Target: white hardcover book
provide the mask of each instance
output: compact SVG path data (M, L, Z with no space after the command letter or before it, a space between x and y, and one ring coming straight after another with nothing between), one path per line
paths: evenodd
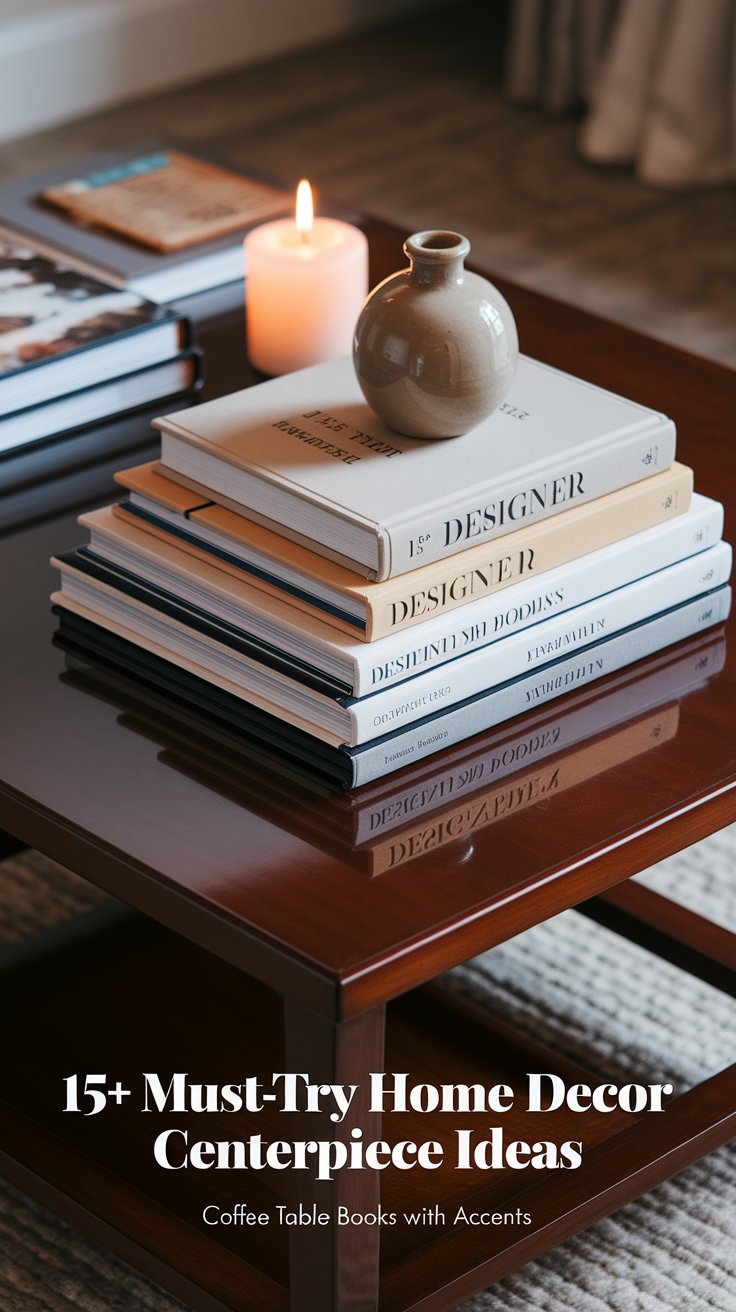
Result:
M553 568L683 514L692 499L692 471L678 462L662 472L485 543L472 546L448 558L381 582L371 581L212 501L202 504L202 495L171 481L152 463L117 472L116 480L129 490L126 500L115 508L115 515L230 574L279 597L366 643L401 631Z
M79 523L90 531L90 548L95 558L128 572L132 582L142 582L171 594L172 600L200 610L202 617L231 626L239 633L335 680L336 686L358 698L426 672L605 593L611 592L718 543L723 527L723 508L719 503L695 494L690 509L684 514L501 591L480 598L410 629L364 644L316 617L296 610L289 602L228 574L171 543L155 538L105 508L82 516Z
M200 373L196 356L189 353L117 378L102 381L45 403L31 406L7 417L0 417L0 455L71 430L79 429L112 416L116 417L137 408L167 399L194 386ZM48 479L49 469L44 461L43 476ZM92 448L96 456L99 448L96 443Z
M730 575L732 556L730 545L721 542L713 548L444 665L360 699L331 696L249 656L75 568L67 559L53 561L62 572L62 592L53 599L131 640L209 680L324 740L354 747L420 721L544 666L722 585Z
M673 654L654 670L638 678L621 675L621 682L609 691L584 695L581 703L563 704L556 713L547 708L530 722L525 716L520 729L497 730L487 745L465 749L460 760L426 769L418 780L413 770L410 783L398 788L395 781L381 794L355 809L353 840L357 846L383 838L387 834L432 813L440 807L459 802L530 767L540 767L548 760L608 731L641 719L644 714L677 702L721 670L725 659L725 641L713 639L711 643L683 656Z
M523 675L551 661L574 652L729 581L733 550L723 541L706 552L676 564L510 636L439 668L414 677L397 686L345 704L352 713L352 744L361 743L427 715L445 704L454 705L483 691Z
M434 753L532 709L553 701L568 692L583 688L696 633L709 629L727 619L731 605L731 589L726 586L632 626L577 653L559 659L535 672L518 678L404 731L391 734L349 751L352 767L351 786L357 787Z
M349 358L314 366L155 421L162 433L162 463L167 474L260 523L379 580L392 577L582 503L669 467L675 455L675 426L665 415L523 356L508 398L490 417L459 438L428 442L399 436L380 422L365 402Z

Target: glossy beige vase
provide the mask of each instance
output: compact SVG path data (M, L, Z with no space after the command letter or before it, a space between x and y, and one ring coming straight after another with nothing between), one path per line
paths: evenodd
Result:
M445 438L462 434L486 417L506 396L514 377L518 355L518 339L514 318L506 300L488 280L466 270L463 263L471 247L465 236L449 231L425 231L411 236L403 245L411 267L384 280L370 293L356 325L353 354L356 375L369 405L381 419L400 434L423 438Z

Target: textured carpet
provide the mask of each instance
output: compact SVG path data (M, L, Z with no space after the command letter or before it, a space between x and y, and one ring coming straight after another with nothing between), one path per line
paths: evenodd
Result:
M681 1090L734 1060L736 1002L570 911L446 975L446 987L463 993L570 1056L584 1059L606 1078L669 1079ZM736 1312L736 1148L732 1143L464 1305L457 1312L605 1312L705 1312ZM183 1306L7 1185L0 1189L0 1312L66 1312L74 1306L84 1312L170 1312ZM0 864L0 941L8 943L95 905L104 895L45 858L30 852ZM642 880L734 930L736 925L736 825L645 872Z

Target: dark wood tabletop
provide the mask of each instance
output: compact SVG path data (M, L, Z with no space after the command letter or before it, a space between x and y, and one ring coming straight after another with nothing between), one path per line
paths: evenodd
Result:
M356 1014L583 900L736 818L736 641L732 623L589 689L587 699L620 697L620 724L645 713L636 689L661 679L670 718L661 742L617 760L611 745L611 723L594 739L589 768L568 787L515 806L456 841L442 841L397 860L364 840L360 813L378 797L383 807L455 767L465 751L472 760L525 730L521 719L348 798L309 790L294 773L284 775L213 739L199 726L70 670L52 640L55 624L47 598L55 582L48 558L82 540L72 513L12 534L0 541L0 625L0 827L265 982L331 1018ZM726 502L726 536L736 522L735 385L729 370L496 278L516 314L523 351L672 415L678 429L678 458L694 467L696 490ZM213 325L204 338L211 395L249 381L239 323L230 321ZM378 223L367 224L376 278L402 265L401 233ZM531 728L557 723L581 705L577 693L538 711ZM580 746L547 758L563 765Z

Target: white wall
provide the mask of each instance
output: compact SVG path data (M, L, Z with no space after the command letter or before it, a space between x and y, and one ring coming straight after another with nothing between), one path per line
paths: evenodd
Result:
M98 108L335 37L428 5L432 0L0 0L0 141L92 112Z

